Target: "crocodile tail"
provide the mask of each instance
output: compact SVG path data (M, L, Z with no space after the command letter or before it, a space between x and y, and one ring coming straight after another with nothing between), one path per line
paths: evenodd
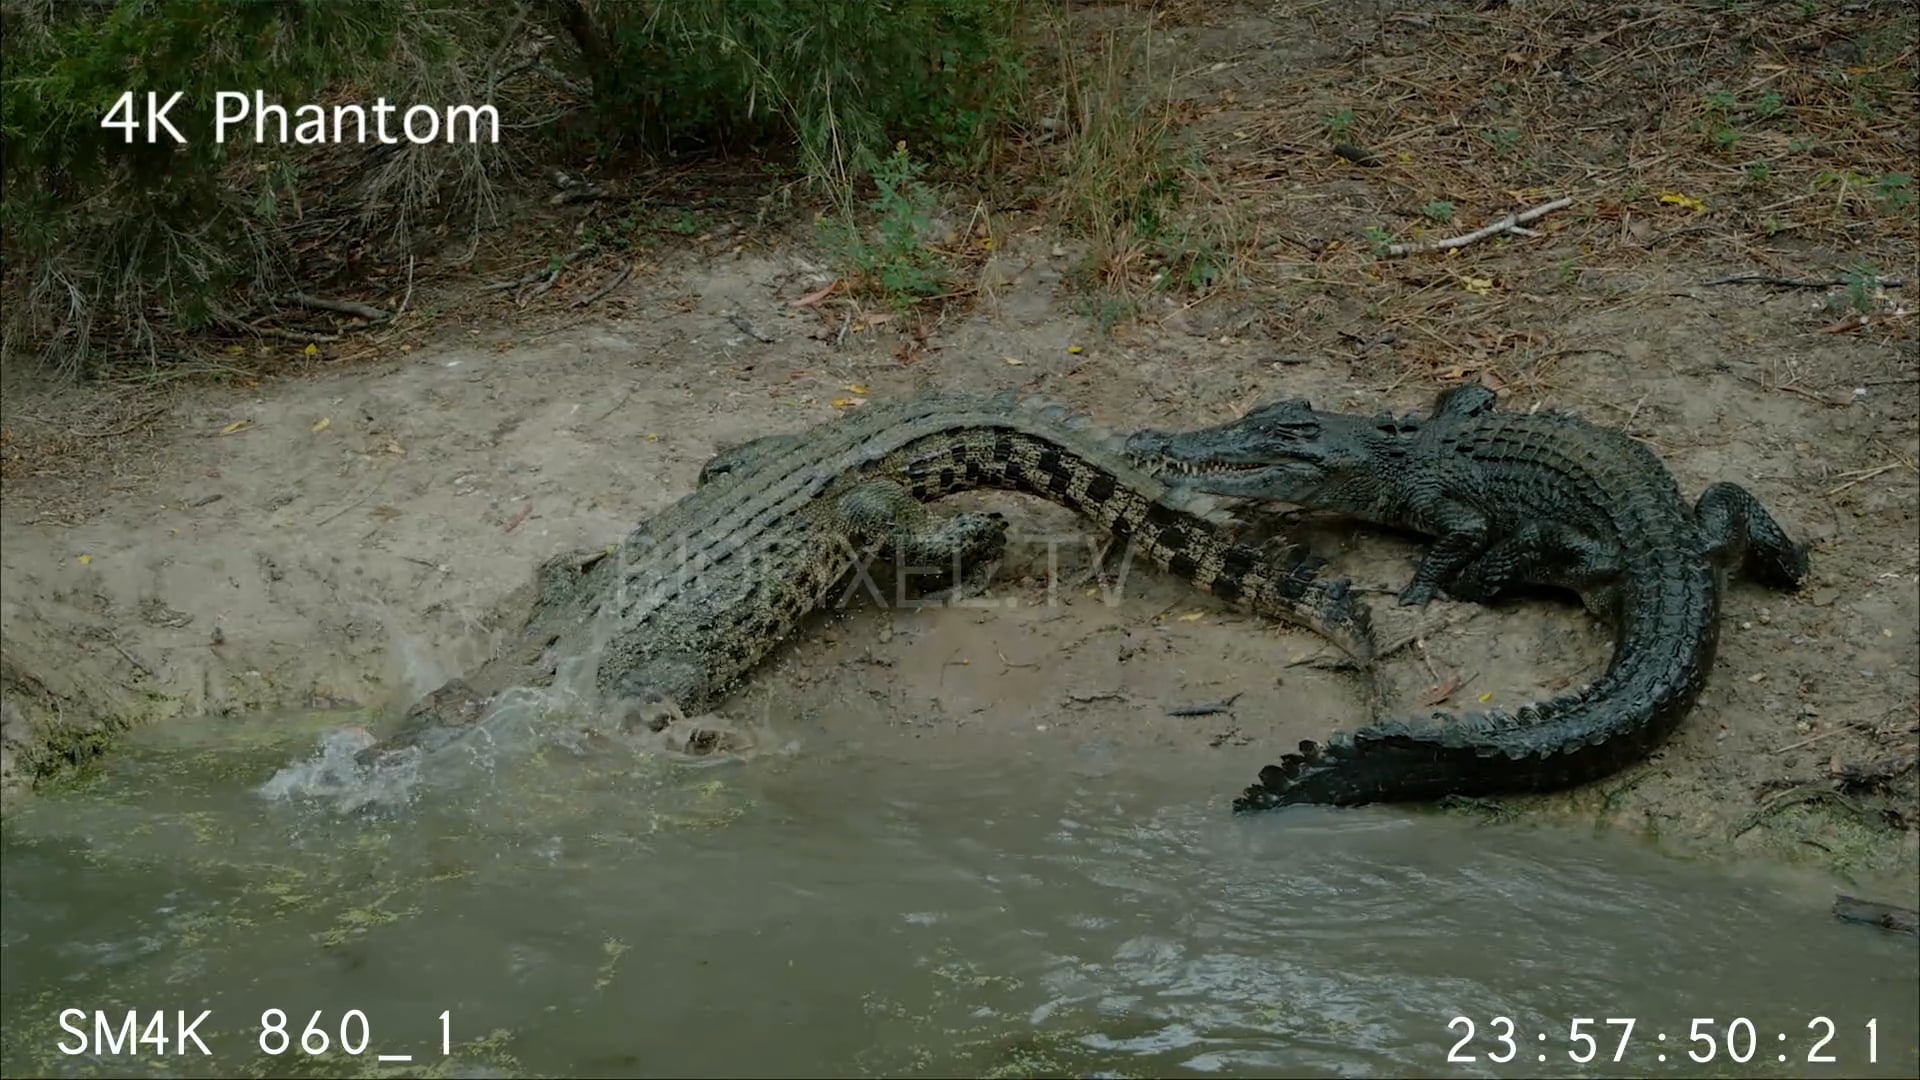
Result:
M1425 801L1453 795L1484 796L1558 790L1593 781L1647 755L1669 735L1694 702L1714 659L1719 605L1707 569L1691 566L1686 573L1661 575L1637 585L1640 597L1677 597L1670 610L1654 605L1626 618L1612 663L1600 678L1573 692L1506 711L1497 709L1455 717L1443 712L1374 724L1349 733L1335 733L1323 745L1307 741L1260 772L1260 781L1234 802L1237 811L1270 809L1293 804L1359 805L1364 803ZM1629 611L1643 610L1630 600Z
M1296 753L1283 754L1279 762L1261 768L1258 783L1250 786L1232 803L1235 813L1269 810L1295 804L1350 805L1370 801L1370 795L1393 777L1395 762L1371 755L1358 755L1354 750L1351 736L1335 733L1324 746L1311 740L1301 740Z
M1258 783L1247 788L1233 804L1237 813L1304 804L1355 806L1387 800L1406 801L1442 798L1457 791L1500 790L1514 762L1467 733L1473 727L1512 724L1513 718L1499 712L1468 717L1466 723L1435 731L1407 722L1382 723L1350 733L1334 733L1323 744L1303 739L1296 751L1261 769ZM1485 770L1478 783L1468 773ZM1433 721L1448 719L1441 713Z

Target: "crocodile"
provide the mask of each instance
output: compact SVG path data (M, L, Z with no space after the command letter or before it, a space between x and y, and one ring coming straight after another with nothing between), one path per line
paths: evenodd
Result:
M409 709L396 734L359 751L363 765L412 746L431 752L465 736L506 688L551 686L568 658L596 658L592 696L624 731L661 733L668 749L698 755L722 748L723 736L685 718L716 703L839 585L882 556L963 577L995 559L1005 544L1007 525L1001 515L969 512L940 516L925 504L962 490L992 488L1028 493L1065 506L1115 535L1133 540L1159 566L1243 610L1318 631L1364 667L1374 655L1369 615L1343 578L1319 577L1321 561L1294 547L1258 549L1230 542L1218 527L1225 517L1210 496L1176 490L1129 465L1115 434L1096 429L1088 417L1041 398L1011 394L977 396L937 391L894 402L874 402L811 430L767 436L723 450L703 466L696 489L606 548L563 553L539 564L530 607L518 597L510 610L527 612L517 637L473 674L449 682Z
M1578 691L1506 710L1376 721L1286 754L1234 803L1240 812L1302 803L1344 805L1542 792L1577 786L1612 773L1647 754L1669 736L1697 700L1716 655L1722 595L1732 566L1767 587L1795 591L1808 573L1808 545L1792 541L1752 494L1733 483L1714 483L1689 508L1668 469L1645 443L1561 411L1500 412L1490 389L1469 384L1442 392L1427 416L1357 415L1315 410L1303 397L1272 401L1227 424L1177 433L1142 429L1125 443L1135 462L1182 490L1281 502L1414 531L1434 538L1398 599L1401 605L1424 606L1441 590L1457 600L1488 603L1523 585L1571 590L1615 631L1615 646L1606 671Z

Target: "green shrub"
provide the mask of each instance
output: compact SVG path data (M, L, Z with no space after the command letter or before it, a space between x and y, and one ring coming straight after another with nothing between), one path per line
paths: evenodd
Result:
M329 81L372 70L390 48L405 12L404 5L299 0L288 3L216 3L209 0L126 0L103 4L6 0L0 41L8 59L0 91L0 135L6 145L0 213L0 273L10 296L1 349L10 357L30 343L71 370L84 370L101 338L153 358L159 347L148 315L154 311L190 330L213 322L220 294L268 274L276 252L268 239L272 201L232 189L222 167L249 152L244 144L213 140L215 91L258 88L274 100L307 101ZM149 140L147 95L163 104L178 91L182 97L165 115L185 140L184 146L157 126ZM136 120L138 133L101 126L108 118Z
M574 38L593 81L596 108L607 131L653 150L770 139L796 139L810 173L846 189L851 178L878 167L892 143L904 139L951 162L977 162L1006 109L1019 93L1024 69L1014 35L1019 19L1037 0L754 0L668 0L580 5L579 0L550 0L551 9Z

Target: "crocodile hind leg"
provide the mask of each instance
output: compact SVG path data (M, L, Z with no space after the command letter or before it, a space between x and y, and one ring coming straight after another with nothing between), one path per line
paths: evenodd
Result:
M1794 542L1749 491L1727 481L1708 486L1694 507L1703 533L1708 541L1708 554L1723 566L1738 563L1748 576L1769 587L1789 591L1799 588L1809 571L1808 544Z
M883 604L888 599L867 571L869 560L885 555L904 597L911 573L948 570L958 579L996 561L1006 546L1007 524L1002 515L985 513L935 514L903 487L888 480L858 483L832 502L824 504L846 561L853 564L842 601L865 582ZM736 642L722 641L664 651L651 642L642 661L629 663L630 675L613 688L620 730L649 748L677 761L736 760L753 750L754 740L748 730L719 711L689 716L682 707L686 702L714 703L753 662L744 653L719 661L705 651L738 647Z
M890 578L894 600L904 605L907 596L941 589L966 590L982 587L1006 549L1008 525L1002 514L977 512L937 514L915 498L906 486L886 480L867 480L847 491L835 504L836 522L848 543L858 551L854 586L862 577L884 604L887 595L873 578L866 576L868 565L877 557L885 560L882 577ZM931 575L937 583L931 586L921 583Z
M716 480L742 471L751 464L767 457L791 451L803 443L805 438L803 433L762 436L742 443L722 444L716 447L715 454L704 464L695 485L702 488Z

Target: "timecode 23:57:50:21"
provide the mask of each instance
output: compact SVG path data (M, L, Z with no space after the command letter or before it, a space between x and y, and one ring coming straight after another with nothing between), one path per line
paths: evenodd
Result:
M1837 1031L1834 1021L1824 1016L1811 1018L1805 1026L1805 1034L1774 1033L1780 1049L1771 1053L1756 1026L1743 1016L1724 1023L1711 1018L1692 1018L1685 1041L1687 1057L1698 1064L1724 1059L1743 1064L1759 1057L1773 1057L1784 1063L1804 1051L1805 1064L1837 1063L1839 1059L1827 1050ZM1564 1036L1567 1058L1576 1063L1589 1063L1600 1057L1602 1039L1614 1042L1610 1061L1623 1062L1631 1051L1636 1023L1634 1018L1605 1018L1573 1017ZM1500 1015L1489 1020L1487 1036L1499 1044L1499 1051L1485 1054L1486 1060L1498 1064L1524 1059L1521 1046L1524 1041L1512 1019ZM1474 1063L1480 1059L1469 1050L1479 1032L1473 1019L1458 1015L1448 1022L1449 1030L1462 1033L1446 1057L1449 1063ZM1877 1063L1877 1019L1870 1019L1863 1023L1867 1064ZM1651 1051L1665 1062L1668 1044L1682 1041L1661 1031L1654 1036ZM1542 1031L1534 1039L1544 1049L1561 1038ZM1539 1052L1535 1060L1545 1062L1549 1055Z

